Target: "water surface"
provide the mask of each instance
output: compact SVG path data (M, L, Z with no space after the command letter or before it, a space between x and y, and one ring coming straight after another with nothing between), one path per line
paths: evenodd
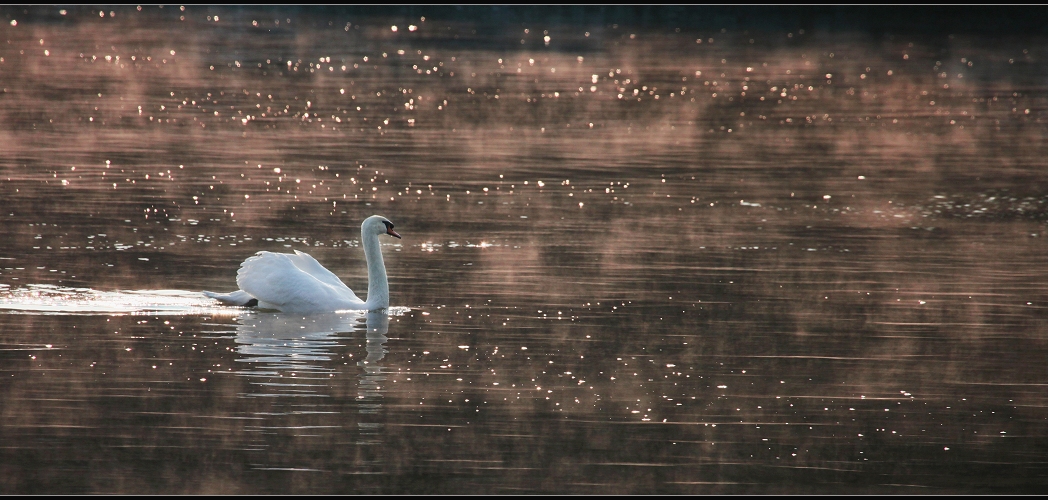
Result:
M1024 493L1044 491L1048 409L1045 236L1048 213L1043 143L1046 96L1043 40L959 35L912 36L789 30L706 30L563 23L486 26L460 21L271 10L151 8L7 10L0 32L0 214L6 237L0 240L0 491L7 493ZM404 238L382 240L393 305L389 312L299 316L221 306L196 292L234 289L237 265L255 251L307 251L360 293L367 288L358 224L372 213L390 218Z

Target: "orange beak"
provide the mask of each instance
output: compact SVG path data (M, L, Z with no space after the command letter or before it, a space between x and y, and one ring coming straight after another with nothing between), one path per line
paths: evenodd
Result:
M402 237L390 227L387 227L387 234L388 234L395 237L399 239L402 239Z

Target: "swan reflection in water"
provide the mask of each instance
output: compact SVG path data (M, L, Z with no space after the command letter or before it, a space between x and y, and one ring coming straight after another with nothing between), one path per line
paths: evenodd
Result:
M390 314L399 315L405 313L406 307L379 311L328 313L303 316L283 313L258 313L239 316L236 331L237 352L241 357L235 361L246 365L236 374L261 379L252 383L262 390L241 396L245 397L308 398L328 398L339 391L336 386L345 382L340 375L346 365L337 362L346 344L365 330L366 357L355 364L360 368L356 403L360 416L358 423L362 436L378 434L382 425L371 421L380 410L386 370L380 363L388 351L386 345ZM303 413L302 402L310 406L305 412L337 411L338 405L311 404L298 399L287 413Z
M380 414L382 395L387 377L385 373L386 368L378 363L384 358L387 351L386 345L389 322L389 315L384 312L368 312L366 322L366 358L357 364L362 367L358 389L357 405L360 415L358 426L361 434L359 444L377 444L381 442L375 436L381 432Z
M237 362L250 364L237 372L241 375L301 379L305 384L294 384L292 380L280 385L329 386L330 382L319 384L319 380L332 378L339 370L330 362L342 355L335 350L345 346L346 341L355 336L353 332L366 331L366 358L357 364L365 368L365 375L381 373L381 367L375 364L385 356L389 316L386 310L380 311L333 313L302 315L275 313L246 314L237 317L236 338L236 352L242 356ZM373 384L368 384L367 394L374 393Z

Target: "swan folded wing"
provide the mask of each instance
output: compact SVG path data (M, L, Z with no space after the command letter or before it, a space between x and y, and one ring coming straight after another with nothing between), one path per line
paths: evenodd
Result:
M255 297L261 302L273 305L284 311L311 311L334 310L347 307L356 302L363 302L335 276L321 266L311 256L307 261L300 256L307 254L292 255L267 252L260 252L244 261L237 273L237 283L240 289ZM312 266L322 269L327 274L314 275Z
M284 254L279 255L286 255L295 266L320 281L333 287L349 289L336 275L324 267L314 258L310 255L301 251L295 250L295 255Z

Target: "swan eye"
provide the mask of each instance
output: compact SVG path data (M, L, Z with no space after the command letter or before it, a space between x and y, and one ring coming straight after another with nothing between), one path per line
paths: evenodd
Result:
M392 229L395 227L392 222L387 221L383 221L383 223L387 228L388 229Z

